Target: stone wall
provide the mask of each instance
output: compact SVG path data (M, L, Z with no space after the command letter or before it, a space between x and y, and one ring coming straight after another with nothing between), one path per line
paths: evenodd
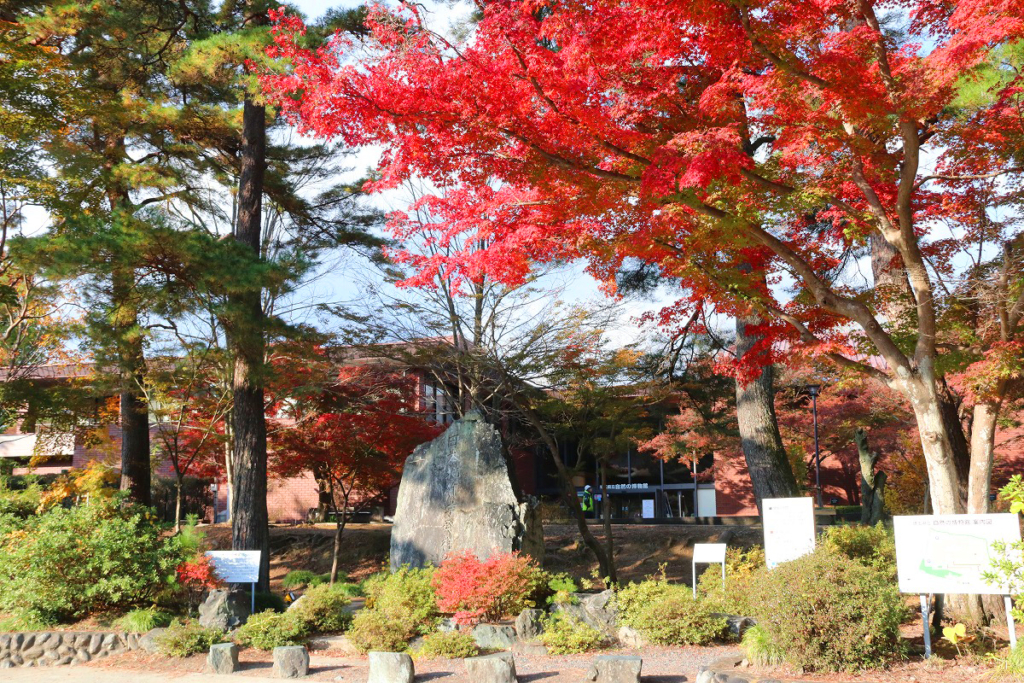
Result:
M4 633L0 634L0 668L63 665L72 665L91 661L93 659L137 649L141 635L112 632L73 632L52 631L48 632Z

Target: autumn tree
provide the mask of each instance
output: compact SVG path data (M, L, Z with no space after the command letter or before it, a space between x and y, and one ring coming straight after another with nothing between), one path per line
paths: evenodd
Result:
M629 257L647 261L688 283L692 299L710 298L737 314L754 307L769 322L763 363L797 353L812 354L886 383L910 401L919 429L936 513L964 511L950 431L942 416L941 381L950 366L977 367L1017 338L981 343L970 353L951 353L941 276L960 267L948 254L947 227L956 225L952 244L1014 253L1017 227L980 220L985 208L969 190L975 176L1001 177L1001 193L1014 192L1021 176L1010 151L1018 138L1008 129L1016 88L1000 84L990 106L965 111L953 106L959 82L987 63L992 51L1020 37L1024 13L1017 2L902 2L890 12L872 1L839 4L767 0L753 5L722 0L694 5L653 2L566 4L540 7L488 2L473 37L458 44L428 29L413 6L371 16L380 51L370 63L357 67L340 62L347 49L343 39L319 53L297 49L290 36L297 24L285 18L275 50L292 64L288 75L264 79L304 131L385 146L379 188L389 187L414 174L463 189L448 221L450 232L486 242L488 257L472 256L472 265L515 279L529 261L582 257L605 280ZM885 302L870 297L850 278L851 256L874 239L885 241L897 255L914 303L909 337L887 318ZM1005 312L1001 326L1016 336L1024 316L1017 261L1010 257L1007 284L992 291ZM469 263L462 253L429 268ZM986 455L977 452L976 478L984 476ZM783 277L795 283L792 296L779 286ZM937 160L932 168L921 164L926 153Z
M415 447L436 437L443 429L442 425L428 420L420 411L419 385L416 377L386 363L343 367L338 371L335 363L328 360L323 367L334 367L333 380L315 393L315 374L305 372L292 376L291 397L276 410L279 427L272 432L272 471L283 476L294 476L307 472L312 474L334 513L335 529L330 582L335 583L338 575L344 529L357 495L360 500L372 499L384 493L397 482L403 463ZM288 383L287 373L281 381Z

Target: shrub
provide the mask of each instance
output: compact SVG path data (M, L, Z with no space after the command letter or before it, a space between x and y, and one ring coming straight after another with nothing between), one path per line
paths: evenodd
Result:
M0 483L0 514L9 514L22 519L26 518L34 514L40 505L42 493L41 487L37 484L31 484L23 489L9 488L6 483Z
M741 648L749 662L756 666L774 667L783 664L785 660L784 653L771 639L766 630L760 626L755 625L747 630L743 635L741 643Z
M203 594L206 590L218 587L221 583L208 556L198 553L193 559L180 563L176 570L177 580L185 593L189 612L192 613L199 605Z
M294 570L289 572L283 579L281 584L283 588L287 590L302 589L308 587L312 587L323 584L328 583L329 579L329 574L318 574L309 570Z
M551 654L577 654L600 648L605 642L604 636L598 631L584 622L560 612L556 612L545 620L544 632L539 637L541 642L546 646Z
M204 627L195 621L188 621L182 622L175 620L168 626L167 630L155 639L158 651L163 655L178 657L185 657L208 651L211 645L228 641L224 633L218 629Z
M349 636L355 646L365 652L370 650L403 651L410 640L417 635L425 635L435 630L439 614L435 595L432 586L433 568L413 569L404 567L393 573L382 573L369 578L363 586L366 597L365 607L355 615Z
M456 630L450 631L436 631L425 636L422 645L414 652L418 658L427 659L462 659L477 656L480 650L471 634Z
M235 635L236 641L241 645L267 651L271 650L276 647L301 644L308 633L304 621L292 613L280 613L269 610L251 615L243 626L238 629Z
M859 563L822 546L812 553L759 574L753 585L754 615L769 640L777 646L789 664L810 670L849 671L879 666L904 655L906 648L898 630L908 613L896 586L883 571Z
M620 612L619 620L622 624L633 627L653 643L668 645L701 645L706 644L722 636L727 626L725 619L712 616L712 610L706 602L694 599L690 588L683 585L669 585L665 581L656 579L628 585L620 590L616 597Z
M547 587L548 596L546 600L548 604L573 604L575 601L574 593L578 592L579 588L573 577L566 573L559 573L548 576Z
M99 500L67 509L55 507L16 523L9 523L10 517L5 517L4 537L0 539L0 611L29 615L40 621L51 623L78 617L101 610L116 610L157 603L161 598L179 590L174 570L194 553L184 554L180 540L164 536L165 527L157 522L145 508L123 505L119 496L112 500Z
M754 607L750 598L752 585L758 574L767 571L763 548L756 545L746 549L728 547L726 557L726 580L723 586L720 566L712 565L699 576L698 583L698 596L701 601L707 604L711 611L737 615L748 616L752 614Z
M133 633L145 633L155 628L168 626L172 620L172 615L168 612L154 608L141 608L130 611L115 621L115 626L123 631Z
M345 608L351 604L349 597L339 589L340 584L336 586L322 584L309 589L300 600L288 613L293 615L305 624L307 631L321 633L331 633L344 631L351 624L352 616Z
M286 611L287 607L283 597L273 593L267 592L255 592L255 612L271 611L281 613Z
M893 532L881 523L874 526L854 525L840 525L828 527L822 535L821 543L834 553L839 554L867 566L874 567L885 573L893 582L897 579L895 541Z
M531 598L544 583L544 574L531 557L514 553L497 553L482 561L469 551L459 554L450 554L436 571L433 578L433 585L437 594L437 602L441 612L452 613L455 621L460 624L473 624L483 620L497 620L505 616L517 614L527 607L532 606Z

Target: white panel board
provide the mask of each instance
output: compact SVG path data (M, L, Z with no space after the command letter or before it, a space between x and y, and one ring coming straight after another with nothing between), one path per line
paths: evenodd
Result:
M983 572L990 569L991 560L997 555L991 545L996 541L1013 543L1021 539L1017 514L966 514L962 515L939 515L897 516L893 518L895 534L899 587L901 592L919 594L1005 594L1008 587L986 583L982 577Z
M813 499L808 497L800 498L784 498L766 499L762 500L764 543L767 567L772 568L782 563L793 560L813 551L815 547L815 527Z
M209 551L205 554L211 559L215 572L220 579L227 583L256 583L259 579L259 570L261 551Z

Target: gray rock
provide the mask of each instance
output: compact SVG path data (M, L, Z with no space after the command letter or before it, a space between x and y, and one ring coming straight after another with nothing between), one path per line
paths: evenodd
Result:
M485 656L466 658L464 662L467 673L474 683L516 683L516 674L514 658L511 653L504 652Z
M211 644L207 659L207 663L209 671L216 674L227 674L234 673L238 668L238 647L232 643Z
M159 627L151 630L140 637L138 645L141 649L150 654L154 654L158 652L157 638L166 632L167 628Z
M745 631L757 623L753 617L734 615L722 613L711 613L710 617L725 619L727 623L727 627L731 635L737 638L741 638Z
M86 663L90 661L92 657L87 650L79 650L75 656L76 660L81 662Z
M404 465L391 537L390 564L393 571L405 565L416 567L439 564L450 552L469 550L482 559L496 552L522 551L542 561L543 549L542 528L536 500L519 501L513 490L498 431L483 420L479 412L471 411L435 440L417 447Z
M598 683L640 683L642 660L639 656L604 655L596 657L587 675L587 680L594 681Z
M516 642L516 629L509 625L479 624L472 629L471 634L478 647L485 650L504 650L512 647Z
M628 626L621 626L618 630L616 636L620 644L624 647L634 649L640 649L649 646L649 642L640 632L633 628Z
M561 612L582 622L610 637L616 636L617 630L617 607L614 601L614 591L608 590L595 594L577 593L573 594L575 600L574 604L556 604L552 606L552 612Z
M438 626L438 630L444 632L456 631L460 628L457 623L451 618L446 618L441 620Z
M309 654L304 646L285 646L273 648L273 673L276 678L301 678L307 675L309 667Z
M414 677L413 661L410 655L403 653L377 652L369 652L369 674L367 683L413 683Z
M201 626L217 628L223 631L227 631L244 624L250 614L250 600L249 596L240 591L232 591L225 589L215 589L210 591L199 608L199 622Z
M519 639L523 641L528 641L533 640L541 634L544 629L542 620L545 614L543 610L527 608L523 610L518 616L515 623L516 632Z
M360 654L359 650L354 646L348 636L342 635L333 635L331 636L318 636L311 639L308 643L309 648L315 650L328 650L337 651L349 656L356 656Z
M293 603L289 604L286 611L291 611L297 607L300 603L306 599L306 595L300 595Z

